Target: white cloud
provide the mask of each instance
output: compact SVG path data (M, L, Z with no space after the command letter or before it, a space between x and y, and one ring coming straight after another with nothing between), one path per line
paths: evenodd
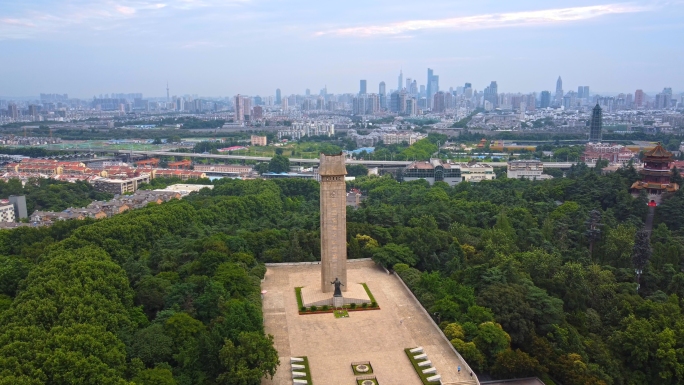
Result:
M607 4L602 5L579 7L505 13L498 13L441 19L411 20L387 24L334 29L316 32L318 36L326 35L368 37L385 35L398 35L414 31L443 29L454 30L472 30L556 24L590 19L612 14L634 13L648 11L650 7L627 4Z

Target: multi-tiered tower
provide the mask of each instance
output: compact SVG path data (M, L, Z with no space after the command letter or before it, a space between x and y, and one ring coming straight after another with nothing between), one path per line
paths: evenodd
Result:
M347 291L348 287L346 266L347 262L346 233L346 194L345 175L347 174L345 166L345 158L342 153L335 155L326 155L321 152L319 172L321 178L320 197L320 221L321 243L321 289L323 293L332 293L334 289L331 283L337 278L343 283L342 291Z
M672 172L670 165L674 156L659 143L656 147L644 154L643 163L643 169L639 171L642 176L642 180L634 183L631 188L633 193L637 194L644 189L648 195L649 202L660 203L661 194L665 192L676 192L680 187L675 183L671 183Z

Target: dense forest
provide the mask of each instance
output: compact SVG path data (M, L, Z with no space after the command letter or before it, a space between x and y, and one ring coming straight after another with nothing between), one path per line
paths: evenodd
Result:
M35 210L48 211L62 211L70 207L82 208L86 206L95 200L110 200L114 195L107 193L97 192L90 183L80 181L72 183L41 178L34 178L28 180L24 186L19 179L11 179L7 182L0 180L0 198L6 198L12 195L25 195L28 215L31 215Z
M639 175L631 168L607 175L579 165L562 178L537 182L505 179L450 187L442 182L430 187L425 181L399 183L389 177L362 177L349 184L368 196L359 209L348 208L348 250L350 258L369 257L398 273L443 328L444 332L480 376L498 378L538 376L549 383L605 385L676 384L684 381L683 256L684 193L678 192L659 207L650 241L640 232L647 212L646 198L632 198L627 189ZM225 180L214 181L215 189L192 194L185 199L132 211L105 220L62 222L49 228L0 231L0 384L256 384L276 370L279 363L270 336L264 336L259 281L265 274L264 262L313 261L320 257L318 182L305 180ZM635 265L643 270L637 291Z

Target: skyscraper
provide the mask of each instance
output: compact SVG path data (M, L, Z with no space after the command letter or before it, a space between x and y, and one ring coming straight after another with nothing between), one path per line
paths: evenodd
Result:
M382 109L386 109L387 107L387 103L386 96L387 98L386 91L386 86L384 81L383 81L379 83L379 100L380 108Z
M398 79L398 86L397 91L400 91L402 89L403 85L403 73L401 69L400 72Z
M365 80L360 80L360 89L359 93L360 95L364 95L367 94L367 81Z
M602 138L602 110L598 102L594 108L593 107L592 115L590 123L590 133L589 142L594 143L600 143Z
M427 92L426 96L428 105L428 109L432 107L433 96L436 91L437 90L433 90L433 79L434 73L432 69L428 67L427 72L427 81L426 85L427 87L426 92Z
M167 80L166 95L167 93L167 103L170 102L170 94L168 82Z
M496 81L492 81L489 86L485 88L484 93L484 101L488 101L492 104L493 108L498 106L498 86Z
M639 89L637 90L636 90L634 98L634 103L637 108L642 107L644 103L645 95L643 91L644 90Z
M276 93L275 102L276 105L280 105L281 103L281 91L278 87L278 89L276 89Z
M543 91L541 92L540 103L540 108L547 108L550 106L551 100L550 92L548 91Z
M9 104L8 107L8 114L11 119L16 120L18 119L18 109L16 105L17 104Z
M240 122L244 121L244 101L241 95L239 93L235 98L235 120L236 122Z
M556 84L556 91L554 100L555 104L555 105L559 106L562 104L563 98L563 93L562 80L560 76L559 77Z

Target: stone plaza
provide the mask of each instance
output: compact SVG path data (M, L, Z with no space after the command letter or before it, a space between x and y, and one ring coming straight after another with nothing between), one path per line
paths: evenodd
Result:
M263 305L266 333L273 335L281 364L274 379L263 379L262 384L292 384L290 357L308 357L313 385L356 385L356 378L350 366L352 362L370 361L374 375L379 383L385 385L422 385L421 381L404 351L405 348L421 347L440 376L443 384L478 384L475 375L471 378L466 364L461 361L441 332L420 305L397 277L376 266L371 260L357 261L351 260L346 263L349 284L366 283L381 309L349 312L349 318L335 318L332 313L299 315L294 287L321 287L321 268L320 264L269 265L262 287L265 291Z

